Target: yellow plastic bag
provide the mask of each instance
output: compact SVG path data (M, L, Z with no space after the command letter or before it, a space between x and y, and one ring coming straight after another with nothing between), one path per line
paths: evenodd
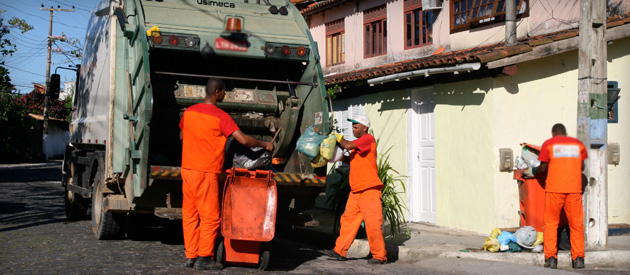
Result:
M317 168L325 166L328 162L329 161L321 156L321 155L322 154L318 155L311 161L311 165L315 168Z
M489 237L485 240L483 248L487 251L491 252L495 252L499 251L500 247L500 244L497 238L501 234L501 230L498 228L494 228L491 233Z
M534 247L538 245L543 243L543 232L537 232L537 236L535 242L531 245Z
M336 137L335 134L331 134L323 140L320 144L320 155L325 159L328 161L332 158L335 150L336 141Z
M489 237L490 238L497 239L499 234L501 234L501 230L498 228L494 228L491 233Z
M495 252L499 251L500 247L500 244L498 240L499 239L488 237L485 241L483 246L484 250L491 252Z

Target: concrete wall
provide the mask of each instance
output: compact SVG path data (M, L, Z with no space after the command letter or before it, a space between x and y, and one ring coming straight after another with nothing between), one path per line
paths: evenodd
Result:
M621 89L620 98L618 102L619 110L619 119L618 123L608 123L608 142L615 142L619 143L621 152L620 157L620 164L616 166L612 165L608 165L608 220L609 224L622 223L630 224L630 201L628 198L630 194L630 120L630 80L627 75L630 71L630 55L628 55L628 49L630 49L630 38L617 40L608 47L608 67L607 69L609 81L617 81Z
M518 187L511 173L499 172L499 148L511 148L517 157L521 150L519 143L525 142L540 145L551 136L551 127L558 122L565 124L570 135L576 137L577 113L577 50L566 53L547 58L519 64L517 75L453 83L435 86L436 96L436 138L437 200L438 204L437 221L438 225L485 233L489 233L493 227L519 227ZM609 223L630 223L630 201L626 199L630 193L630 186L627 181L630 176L630 163L624 160L630 153L630 128L627 121L630 96L623 97L624 87L630 87L630 81L623 77L630 71L630 57L627 50L630 46L630 38L615 41L609 48L608 80L619 81L619 86L622 90L619 105L619 124L609 124L609 142L620 142L622 162L617 166L609 165L608 194Z
M63 129L56 125L51 123L49 129L48 135L42 139L42 144L43 152L46 158L46 159L59 158L60 156L62 159L65 152L65 148L69 141L69 132L67 127Z

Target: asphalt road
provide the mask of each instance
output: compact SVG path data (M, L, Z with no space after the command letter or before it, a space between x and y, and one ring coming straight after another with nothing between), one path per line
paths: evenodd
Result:
M93 235L89 219L72 222L66 220L64 211L59 160L42 164L16 165L0 165L0 243L0 274L193 274L198 272L182 267L184 256L184 247L181 235L181 225L177 223L152 222L146 223L149 217L134 217L133 222L150 225L142 226L125 240L97 241ZM397 262L375 266L366 264L366 259L353 259L343 262L328 259L320 253L321 249L332 247L334 239L304 230L296 230L288 228L279 228L275 239L268 244L271 252L270 266L267 271L260 271L255 268L230 265L221 271L207 271L202 273L242 274L354 274L566 274L571 272L560 270L551 270L533 266L467 259L439 258L420 259L416 262L409 263ZM628 269L609 269L605 270L589 270L579 273L590 274L627 274Z

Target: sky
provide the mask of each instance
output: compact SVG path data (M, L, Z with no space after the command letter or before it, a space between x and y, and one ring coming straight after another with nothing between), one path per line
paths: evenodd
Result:
M2 59L10 73L11 82L21 94L29 93L33 88L33 82L45 85L47 61L47 41L49 25L50 12L41 10L43 4L45 8L52 8L71 9L73 5L75 12L55 11L53 17L52 36L61 36L63 32L68 37L79 39L82 47L90 13L101 0L0 0L0 10L6 10L2 14L3 24L8 24L8 20L14 17L26 20L34 29L24 33L17 29L11 29L10 35L5 36L16 46L17 50L12 56L6 56ZM80 63L76 58L72 60L61 53L52 51L51 75L57 67L66 67ZM60 74L61 82L74 81L77 74L72 70L57 69L57 73ZM64 47L62 42L57 44L68 51L70 47ZM57 47L53 43L53 48Z

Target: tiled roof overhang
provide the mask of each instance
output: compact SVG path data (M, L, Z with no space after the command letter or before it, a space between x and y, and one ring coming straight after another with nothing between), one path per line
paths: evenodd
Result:
M301 10L300 11L303 16L306 17L312 14L313 14L341 5L347 2L352 1L350 0L323 0L325 1L321 1L310 4L309 6ZM293 0L291 1L295 4L301 2L298 0Z
M529 60L563 52L577 49L579 29L575 28L531 37L519 40L517 45L507 47L504 43L500 43L450 52L444 52L416 59L412 59L378 66L325 76L325 84L328 85L367 80L368 79L398 73L428 68L446 67L469 62L480 62L488 68L494 68L510 65ZM630 12L621 16L608 17L607 26L607 40L612 40L630 36ZM524 54L537 50L544 51L544 47L563 42L559 49L523 58Z

